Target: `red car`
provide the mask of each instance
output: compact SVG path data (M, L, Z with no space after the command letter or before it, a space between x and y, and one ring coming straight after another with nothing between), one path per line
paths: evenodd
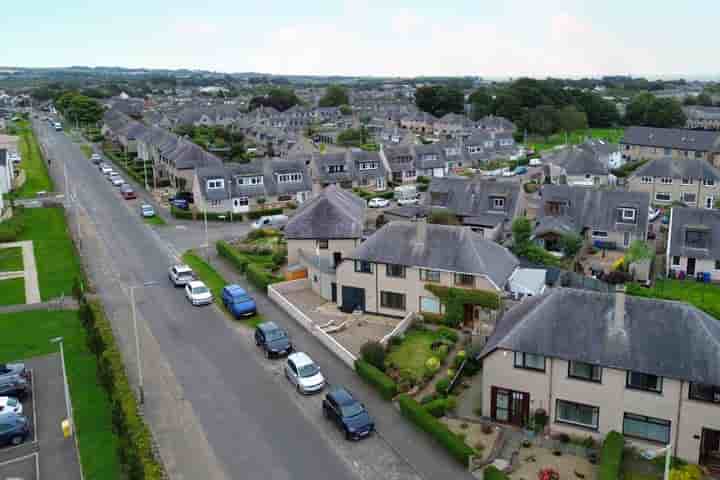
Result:
M124 199L128 200L137 198L136 194L132 188L128 185L126 184L125 183L121 189L121 194Z

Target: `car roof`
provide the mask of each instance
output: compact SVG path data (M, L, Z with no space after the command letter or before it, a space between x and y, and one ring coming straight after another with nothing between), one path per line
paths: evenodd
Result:
M203 286L207 286L201 281L197 280L194 280L187 283L190 287L190 288L194 288Z
M149 209L147 208L152 209L153 207L153 206L149 204L142 204L141 207L143 209Z
M177 264L179 265L174 265L173 268L175 268L176 271L181 272L192 271L192 269L186 264Z
M357 401L348 390L344 387L334 387L329 393L336 402L340 405L346 405L351 404L357 402Z
M238 285L235 284L225 285L224 290L225 290L233 294L245 294L247 293L245 289L244 289Z
M280 328L276 323L272 321L267 321L269 322L264 322L258 325L259 329L265 332L280 329Z
M288 356L288 360L292 360L296 367L300 368L307 365L311 365L315 363L306 353L302 352L296 352Z

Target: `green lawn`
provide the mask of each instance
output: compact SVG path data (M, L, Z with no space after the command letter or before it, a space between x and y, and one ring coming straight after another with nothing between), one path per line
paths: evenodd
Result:
M567 139L568 143L577 144L581 143L588 137L605 140L611 143L618 143L623 136L624 132L622 128L615 129L611 128L594 128L590 129L576 131L568 134ZM538 151L548 150L556 146L561 145L566 143L566 137L564 133L560 133L551 135L547 138L532 136L528 137L528 146Z
M166 223L164 219L158 215L156 215L152 217L143 217L143 219L146 224L157 226L162 226L166 225Z
M412 373L413 377L419 382L423 377L426 370L425 363L434 353L431 348L432 343L441 338L436 332L425 330L409 329L406 333L402 342L399 346L392 346L386 358L386 365L391 363L401 371L406 370Z
M677 280L667 279L657 281L652 288L644 288L637 284L629 284L627 288L627 292L633 295L670 300L682 301L693 305L720 320L720 289L717 285L697 282L693 280Z
M14 279L0 280L0 305L11 305L24 304L26 301L24 279L22 278L12 278Z
M118 439L112 430L111 406L107 395L98 380L96 359L87 347L86 334L75 311L38 311L0 315L0 362L26 359L57 352L58 346L50 343L49 339L59 336L63 337L71 395L84 476L88 480L94 479L113 480L122 478L120 463L118 456Z
M32 240L37 268L41 298L45 301L64 295L71 295L75 279L81 278L81 270L65 219L63 209L58 207L51 208L26 208L21 211L22 221L25 227L17 240Z
M22 247L12 247L8 248L0 248L0 272L9 272L22 271L24 267L23 264Z
M22 187L14 192L14 196L18 198L26 198L35 197L38 191L53 191L54 188L37 141L28 121L16 122L20 135L20 152L22 157L20 166L26 172L26 180Z
M79 146L85 156L89 159L91 156L93 152L91 145L83 144Z

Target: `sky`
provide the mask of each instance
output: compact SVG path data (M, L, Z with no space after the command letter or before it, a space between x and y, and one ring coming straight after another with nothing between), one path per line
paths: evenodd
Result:
M110 66L157 68L188 68L227 72L257 72L279 74L398 76L469 75L486 77L635 75L640 76L715 76L720 74L720 40L717 34L720 5L719 0L687 0L683 2L640 0L492 0L423 0L405 1L383 0L124 0L120 2L80 0L34 0L6 2L0 24L0 65L29 67Z

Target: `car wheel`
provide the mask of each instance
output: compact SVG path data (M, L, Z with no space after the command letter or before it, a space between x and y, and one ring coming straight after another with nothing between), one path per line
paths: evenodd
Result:
M11 438L11 444L15 446L20 445L23 441L23 437L21 436L16 436Z
M268 359L270 359L270 351L266 349L264 353L265 353L265 357Z
M300 384L296 385L296 389L298 394L302 394L303 393L300 385L298 385Z
M345 439L349 441L350 440L352 440L352 436L350 432L346 430L345 431Z
M327 407L323 404L323 412L324 416L326 419L330 419L330 415Z

